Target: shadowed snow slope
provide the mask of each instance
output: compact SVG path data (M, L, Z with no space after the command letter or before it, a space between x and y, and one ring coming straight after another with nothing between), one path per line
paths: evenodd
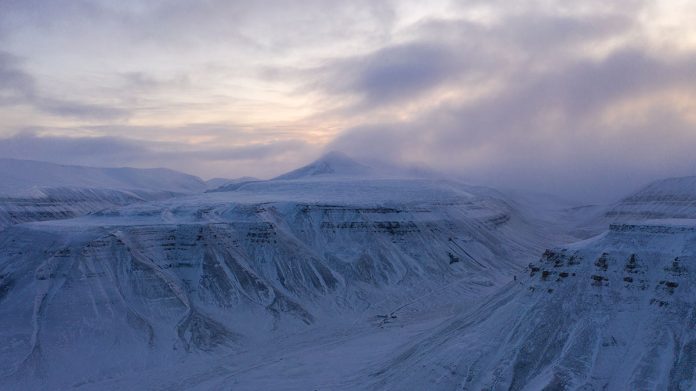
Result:
M206 184L197 177L166 169L100 168L61 165L32 161L8 159L0 159L0 227L23 222L50 220L74 217L109 207L125 205L136 202L166 199L178 195L205 191Z
M0 239L0 347L1 389L81 386L103 389L101 382L143 370L167 366L207 354L247 351L276 333L295 333L317 325L346 324L362 319L365 314L391 313L405 306L431 308L432 302L417 302L423 295L437 292L465 303L488 293L505 282L553 239L539 227L533 226L499 194L491 190L442 181L373 179L369 180L309 180L251 182L234 191L203 194L112 209L76 219L17 225L6 229Z
M401 353L379 365L372 374L376 378L373 389L493 390L693 390L696 384L696 220L664 220L637 224L618 224L599 237L564 248L546 251L539 262L528 265L526 281L514 283L478 307L453 318L419 340L402 348Z

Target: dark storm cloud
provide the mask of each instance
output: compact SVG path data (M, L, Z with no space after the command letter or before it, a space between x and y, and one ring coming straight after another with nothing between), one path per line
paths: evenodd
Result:
M537 75L535 82L520 92L524 94L534 91L535 95L530 101L551 106L557 105L579 118L583 115L602 108L617 100L643 94L657 92L662 89L678 87L689 88L696 86L696 53L685 55L674 55L667 57L658 53L652 53L635 48L615 51L601 61L578 61L556 72L551 72L547 75Z
M618 195L652 177L687 174L696 167L692 149L696 144L694 124L684 120L678 109L667 105L629 114L629 118L611 122L603 120L620 103L665 92L682 91L688 94L696 89L696 54L665 58L637 49L618 51L599 61L580 60L550 72L520 71L503 92L467 105L440 105L413 121L368 125L346 131L333 142L329 149L340 149L365 158L408 161L414 155L439 167L497 186L536 187L570 196L596 198ZM605 185L598 190L592 183Z
M635 23L635 19L629 15L608 14L575 16L526 13L518 14L493 25L486 25L465 20L437 19L423 20L413 27L410 34L414 37L411 41L381 48L364 55L337 59L330 61L318 70L312 69L310 73L319 75L320 81L316 84L331 94L353 95L360 98L356 106L349 107L347 111L362 110L412 101L439 87L466 88L466 82L497 78L510 73L518 73L519 78L526 77L523 73L534 64L541 63L547 67L560 66L572 59L572 51L583 45L589 45L627 31ZM515 80L510 80L510 87L514 88ZM552 68L543 70L552 73Z
M554 115L558 123L551 133L553 142L563 142L568 134L576 132L595 134L597 130L580 128L596 126L597 116L623 100L658 93L665 90L696 88L696 55L665 59L661 59L639 50L620 50L599 61L580 60L550 72L519 71L506 86L503 92L464 106L441 106L419 120L419 129L431 129L439 135L437 145L446 148L465 142L469 146L493 141L504 142L503 137L518 136L525 137L540 131L548 131L547 115Z
M440 45L429 43L411 43L382 49L363 57L341 61L332 64L328 72L326 88L335 93L347 93L356 92L362 96L364 105L379 105L412 99L417 95L428 91L461 72L467 67L465 61L448 48Z

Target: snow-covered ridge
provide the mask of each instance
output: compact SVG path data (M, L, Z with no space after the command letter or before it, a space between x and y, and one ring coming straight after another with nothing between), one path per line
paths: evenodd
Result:
M96 380L122 372L161 366L209 351L233 352L277 332L287 332L341 319L354 323L366 311L386 311L456 282L457 302L490 292L543 247L546 239L494 191L439 181L409 180L301 181L267 181L232 192L210 193L118 208L75 219L18 225L5 230L0 238L0 270L3 294L0 318L7 320L0 334L0 345L9 347L0 357L9 384L29 384L40 369L44 380L67 386L89 379ZM113 346L113 353L106 357L93 347Z
M317 160L305 166L274 178L274 180L286 180L305 179L318 176L320 177L329 175L333 176L350 177L363 177L367 176L372 172L371 168L363 164L357 162L341 152L333 151L324 155Z
M679 218L696 218L696 176L672 178L656 181L624 198L605 212L605 217L613 221L624 221L650 219Z
M610 224L637 223L654 220L696 219L696 176L670 178L653 182L616 202L607 206L591 206L578 210L569 210L568 214L575 222L577 229L576 236L589 237L604 231Z
M204 191L206 184L196 177L166 169L98 168L60 165L41 162L10 159L0 159L0 227L27 222L71 218L107 208L127 205L132 203L165 199L185 194L190 194Z
M315 161L307 165L278 176L269 180L262 180L251 177L245 177L223 183L215 181L210 184L220 183L220 186L216 187L211 186L208 192L221 192L236 191L250 185L261 183L265 184L278 182L283 183L289 181L316 181L320 182L329 181L348 181L372 178L376 177L375 172L371 167L357 162L341 152L332 151L322 156ZM388 175L385 177L393 177L393 175Z
M9 196L31 196L36 188L89 188L133 190L166 191L180 193L192 193L204 191L207 185L200 178L190 175L163 168L149 169L123 168L102 168L62 165L35 161L11 159L0 159L0 193Z
M153 191L137 190L130 191L93 188L45 188L36 191L31 197L0 197L0 227L21 223L36 221L54 220L72 218L104 209L147 201L167 199L179 195L175 193L161 191L157 192Z

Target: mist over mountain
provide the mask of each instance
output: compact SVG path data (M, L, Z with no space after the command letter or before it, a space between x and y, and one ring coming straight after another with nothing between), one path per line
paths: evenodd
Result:
M385 391L696 391L696 34L696 0L487 1L419 0L285 1L148 1L0 0L0 391L210 391Z
M367 166L357 162L341 152L335 151L331 151L321 157L315 161L305 166L273 178L276 180L306 179L314 177L330 176L343 177L369 176L371 169Z

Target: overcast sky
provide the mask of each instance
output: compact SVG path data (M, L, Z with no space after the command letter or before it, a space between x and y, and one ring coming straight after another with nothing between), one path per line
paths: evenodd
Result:
M169 167L205 177L272 176L310 161L328 150L340 150L359 159L427 166L483 185L524 188L592 201L610 200L655 178L696 174L696 2L692 0L486 1L366 1L76 0L0 0L0 156L99 166Z

